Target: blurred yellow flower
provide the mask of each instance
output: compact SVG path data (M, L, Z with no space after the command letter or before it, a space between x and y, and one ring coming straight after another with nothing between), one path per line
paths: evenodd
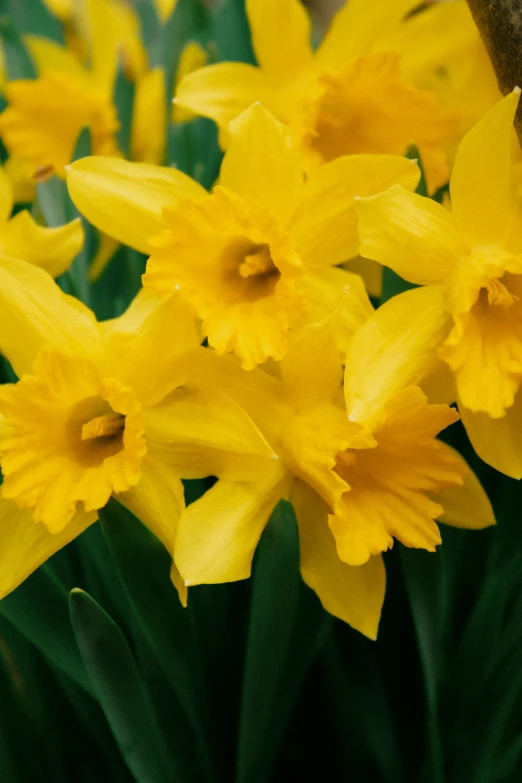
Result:
M198 43L190 40L185 46L182 51L176 75L175 92L184 77L208 64L208 55L204 48ZM178 105L174 102L172 109L172 121L178 123L186 122L198 116L193 112Z
M129 77L137 81L136 96L136 111L133 120L131 148L138 159L162 162L164 153L166 102L162 68L148 71L146 55L140 36L138 19L134 10L121 0L80 0L71 7L68 47L62 47L51 40L28 35L26 42L38 70L38 78L16 80L7 84L5 92L9 105L0 116L0 135L11 154L30 163L32 171L51 168L54 173L63 177L65 165L70 162L81 130L87 126L90 132L93 153L103 155L119 155L115 135L119 127L113 99L113 93L118 67L122 66Z
M76 300L63 294L47 274L24 262L4 257L0 258L0 348L21 380L0 386L0 462L3 478L0 501L0 597L8 593L54 552L96 520L96 514L113 493L148 525L172 554L176 524L184 503L180 476L194 478L212 475L241 480L257 477L265 461L269 462L273 452L245 412L224 394L187 384L187 354L200 343L189 308L176 295L152 307L150 293L140 294L127 315L106 324L98 324L89 309ZM173 564L172 577L184 602L187 593Z
M483 459L509 475L520 477L522 473L522 454L518 435L522 400L519 391L522 380L522 245L521 238L522 212L512 175L512 151L514 144L513 119L520 96L517 89L491 109L467 135L459 148L450 185L452 213L433 201L408 192L398 186L383 194L361 200L357 206L362 254L389 266L407 280L425 286L445 325L441 332L438 354L453 373L462 418L476 450ZM411 319L423 320L425 301L418 290L413 292L409 302ZM418 362L419 353L432 361L424 341L426 335L419 331L419 340L410 357L412 363ZM390 328L399 339L397 330L389 323Z
M399 350L384 332L375 331L373 315L354 335L348 347L342 392L343 370L335 340L336 316L329 321L304 327L291 335L288 353L280 364L280 378L259 369L247 374L230 360L218 356L208 349L201 349L191 364L191 377L229 391L253 418L280 459L267 469L257 482L220 481L181 515L175 546L175 558L186 585L232 581L249 577L254 550L274 507L282 497L292 500L299 526L301 570L304 580L315 590L325 608L371 638L375 639L386 585L381 553L391 547L395 537L406 546L434 551L441 538L435 518L460 527L479 528L494 524L493 512L484 491L460 455L434 437L439 431L459 418L457 412L446 405L429 405L419 387L401 387ZM366 377L386 376L377 401L366 395ZM369 403L364 410L361 405L362 398Z
M448 170L441 145L453 131L458 118L439 106L434 94L420 90L401 73L399 52L381 47L381 42L418 3L414 0L351 0L338 12L317 51L313 52L310 41L310 19L300 0L247 0L247 8L258 67L240 63L220 63L197 70L185 77L179 85L175 100L177 105L212 118L220 126L222 142L227 145L226 130L228 123L251 103L257 100L295 131L306 154L307 168L352 153L383 153L402 154L413 140L420 150L431 190L447 181Z
M318 320L340 306L343 316L339 321L339 345L344 347L347 335L373 311L360 278L335 266L357 254L358 243L354 196L379 192L398 181L413 190L420 176L416 164L398 156L357 155L341 158L321 168L305 182L298 145L291 132L259 105L254 105L232 123L230 144L222 165L218 185L211 194L181 173L106 159L88 158L72 164L68 171L69 192L78 209L99 229L145 252L151 251L143 284L163 296L179 289L203 322L203 333L219 353L234 352L248 370L271 357L279 361L286 351L288 330L302 323Z

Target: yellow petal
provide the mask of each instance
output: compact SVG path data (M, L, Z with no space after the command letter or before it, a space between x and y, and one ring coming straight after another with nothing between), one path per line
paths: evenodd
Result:
M19 377L31 370L34 361L43 346L47 345L61 352L99 357L102 349L101 334L92 312L77 300L64 294L47 273L33 265L10 257L0 257L0 350L8 359Z
M278 459L260 431L239 405L220 391L207 389L179 388L158 404L145 410L145 427L148 441L178 473L182 478L199 478L213 476L235 481L251 481L270 468L271 461Z
M3 225L10 217L13 206L13 190L8 173L3 166L0 166L0 225L3 231Z
M515 479L522 479L522 440L520 436L522 429L522 396L520 392L516 395L514 404L508 409L502 418L492 418L485 413L473 413L463 406L459 404L459 411L470 441L479 457L497 470Z
M132 120L130 152L133 160L146 163L159 164L163 163L165 155L166 135L166 93L165 76L163 68L160 67L146 71L140 78L136 84Z
M30 162L11 155L4 164L4 169L10 181L13 194L13 201L16 203L28 203L34 199L35 191L35 187L32 175L34 167Z
M79 535L96 520L96 514L79 511L68 525L59 534L51 534L44 524L33 522L31 509L21 509L8 499L0 498L0 548L2 555L0 562L0 599L6 596L20 584L52 555Z
M158 537L172 556L179 519L185 507L183 486L178 476L164 460L149 451L144 457L141 464L141 474L138 484L127 492L117 495L118 500L140 519ZM186 607L187 599L187 590L173 561L171 572L171 578L178 592L181 601Z
M79 58L75 52L49 39L34 35L28 35L23 38L35 63L40 74L47 70L55 70L64 72L81 80L89 80L89 72L81 63Z
M244 371L235 359L218 355L211 349L201 347L191 357L189 372L191 381L199 387L219 389L237 402L248 414L262 431L270 442L276 444L280 437L281 430L291 413L284 399L281 382L276 378L261 370Z
M194 41L189 41L184 47L181 54L176 74L175 91L183 79L189 74L205 66L208 61L208 55L205 49L198 43ZM185 109L180 105L174 103L172 110L172 122L179 123L187 122L197 116L192 111Z
M60 20L65 21L69 19L73 12L73 0L43 0L44 3L53 14L57 16Z
M153 0L155 7L156 5L157 12L161 22L164 23L169 19L175 8L178 0Z
M465 253L453 217L444 207L432 200L407 191L396 185L384 193L360 200L357 204L360 240L360 252L362 256L375 260L391 268L404 279L417 284L441 283Z
M303 580L318 596L325 609L371 639L376 639L385 591L386 578L384 566L381 556L372 557L366 564L359 566L350 566L340 560L336 549L335 540L328 526L328 508L315 492L298 480L294 485L291 498L298 522L300 543L300 567Z
M205 190L193 180L181 172L171 168L155 166L143 163L134 163L115 158L88 157L71 164L67 171L67 182L71 198L81 213L96 227L125 244L145 253L149 253L148 240L162 231L166 227L161 213L164 207L175 204L182 198L189 197L199 200L207 195Z
M443 291L434 285L407 291L393 298L377 310L356 333L349 344L346 359L345 382L345 397L349 418L354 421L368 423L380 417L388 401L405 387L418 384L431 370L436 359L435 351L445 338L451 326L450 318L446 311Z
M513 220L514 202L511 178L512 146L514 133L513 120L519 101L519 90L515 90L492 108L465 137L459 147L451 179L450 189L453 215L471 245L503 244Z
M53 277L57 277L65 272L81 249L84 241L84 233L80 218L78 218L65 225L54 228L49 228L37 224L27 210L18 213L2 227L0 234L0 253L22 259L45 270Z
M335 16L317 53L317 61L321 67L334 67L359 54L373 49L378 43L379 38L388 33L410 10L419 4L414 0L373 0L372 4L364 0L349 0Z
M371 316L374 311L365 289L363 281L358 275L354 275L342 268L334 267L308 271L298 283L298 290L304 295L307 305L306 323L315 323L329 317L333 316L335 320L336 340L338 349L344 357L349 342L356 330Z
M190 505L182 515L179 524L175 548L175 561L186 585L225 583L250 577L252 559L256 546L274 508L280 499L287 495L288 479L280 468L273 468L258 482L238 483L220 480L200 499Z
M82 13L78 17L83 26L83 35L89 46L91 71L98 86L109 93L112 92L119 62L122 62L124 69L135 78L141 75L146 67L146 53L140 37L139 21L136 13L130 5L112 0L83 0Z
M467 470L464 476L463 485L459 487L450 487L443 490L437 495L436 500L442 505L444 512L437 521L457 528L470 529L483 529L496 524L493 508L486 493L472 469L466 464ZM452 449L456 457L465 463L461 455Z
M312 50L310 42L311 27L309 14L300 0L247 0L246 9L250 25L253 45L257 60L271 82L275 84L286 82L310 65L312 58Z
M336 340L336 319L334 315L329 319L297 329L291 334L287 352L280 365L283 382L297 397L301 403L326 402L334 400L342 387L342 362Z
M187 368L180 359L182 354L197 347L200 342L194 323L194 317L191 309L179 295L175 294L161 301L157 300L156 306L148 310L150 302L142 295L140 302L144 309L135 307L137 317L134 322L132 331L128 329L130 315L123 319L116 319L110 328L112 333L108 336L107 348L112 371L124 384L130 386L143 404L147 406L155 405L178 386L184 383L187 376Z
M407 188L415 189L419 176L419 171L415 162L393 155L351 155L340 158L325 165L307 181L301 201L289 224L289 230L293 237L296 249L307 264L316 266L337 265L357 255L360 251L354 198L380 193L393 185L400 184Z
M108 336L114 333L124 333L135 332L141 328L143 322L154 310L158 305L160 301L156 294L149 289L141 288L128 307L122 315L116 318L107 320L100 323L103 333Z
M261 104L256 103L229 124L229 132L231 140L224 157L220 173L220 185L240 195L248 202L255 202L271 207L280 221L284 222L290 215L298 202L303 185L303 171L297 142L290 130L265 109Z
M253 103L259 101L270 111L276 102L272 89L261 69L245 63L226 62L210 65L192 72L182 79L176 91L175 104L214 120L220 128L226 128L230 122Z

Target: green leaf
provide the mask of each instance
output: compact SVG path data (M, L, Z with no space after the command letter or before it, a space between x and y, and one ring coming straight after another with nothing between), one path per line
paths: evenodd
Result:
M130 154L131 133L133 112L135 91L135 86L134 82L128 79L121 64L118 69L114 86L113 100L116 107L118 119L120 127L116 135L118 146L121 152L128 158Z
M302 584L299 569L299 551L297 527L293 510L290 502L280 501L260 542L256 557L244 673L238 744L237 783L263 783L270 780L272 767L289 718L295 705L304 676L322 641L329 619L310 590Z
M244 0L222 0L216 4L217 8L214 17L214 34L220 61L237 61L256 64L248 21L246 14Z
M400 547L401 561L406 589L413 619L425 684L428 736L428 743L423 780L435 783L444 783L443 752L439 720L439 692L442 673L441 666L443 660L442 645L444 627L443 616L447 600L444 581L443 559L440 552L436 554Z
M156 719L129 647L121 630L97 603L84 591L75 588L70 594L71 621L80 653L88 674L124 759L138 783L165 783L170 780L182 780L167 765L168 753L156 723Z
M20 79L32 79L37 77L36 68L30 55L18 31L13 24L9 16L0 16L0 37L2 42L7 75L9 81Z
M8 0L6 4L11 18L18 31L24 35L31 34L54 40L60 44L64 43L63 27L61 23L51 12L47 7L43 0L32 0L28 3L20 0Z
M8 620L20 633L37 647L50 662L71 677L76 683L89 692L93 691L84 670L70 625L68 610L67 590L51 574L50 569L46 565L41 567L11 593L0 601L0 614Z
M112 498L105 508L100 510L99 516L103 531L130 602L141 625L142 630L180 703L187 715L195 732L201 759L209 780L215 778L216 762L209 756L212 752L213 736L205 689L205 674L199 646L190 611L183 608L170 578L171 557L163 545L134 515Z

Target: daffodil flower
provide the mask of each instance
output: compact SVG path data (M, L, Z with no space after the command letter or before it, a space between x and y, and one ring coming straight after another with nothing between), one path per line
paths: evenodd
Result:
M0 257L0 351L7 357L20 380L0 387L0 465L3 477L0 500L0 596L5 596L51 555L96 521L97 512L114 495L141 518L172 553L177 522L184 505L181 477L196 478L211 475L248 480L256 476L275 455L246 413L222 392L187 384L187 353L200 344L189 308L177 297L151 308L149 291L142 294L121 319L99 325L87 307L64 294L46 273L24 262ZM186 602L186 590L173 564L172 578Z
M30 163L34 172L50 170L59 176L64 176L64 168L71 160L80 133L85 126L89 128L93 152L102 155L120 155L115 136L119 124L112 98L118 66L122 64L130 77L137 81L131 138L131 152L137 160L162 162L165 146L166 108L164 75L162 68L148 70L145 50L141 41L137 15L131 7L117 0L83 0L75 5L75 14L71 17L76 23L67 48L38 36L26 36L26 42L39 72L37 79L20 79L8 83L4 91L9 105L0 116L0 136L11 154ZM69 10L64 7L61 12L69 14Z
M438 348L438 356L453 375L461 416L477 453L488 463L513 477L522 477L522 455L520 434L522 365L522 214L512 176L511 157L515 144L512 123L519 99L518 89L493 107L464 139L458 151L450 186L452 213L433 201L394 187L384 194L360 200L358 210L362 254L390 267L407 280L427 288L408 292L408 308L412 340L408 341L413 380L417 382L428 365L433 365L432 351ZM401 325L392 324L393 312L385 311L381 316L385 327L402 342ZM405 294L397 298L397 307L406 307ZM430 296L429 319L426 315L426 296ZM435 343L429 332L432 326L437 336Z
M298 145L292 133L257 103L232 122L231 133L233 138L222 164L219 182L211 194L180 172L96 157L76 161L68 170L69 193L77 207L94 225L117 239L150 254L144 284L163 297L178 289L203 321L203 333L218 353L235 352L245 368L252 368L270 357L279 360L285 353L289 328L324 317L344 300L339 327L340 347L372 310L361 279L335 266L357 254L358 243L354 204L354 196L379 192L398 180L413 190L419 175L416 164L398 156L346 156L326 165L305 182Z
M229 122L254 101L259 101L297 134L305 154L308 169L343 155L358 153L383 153L402 154L412 140L418 145L427 171L430 187L434 188L447 181L448 171L441 143L451 132L456 122L454 115L440 108L434 95L419 90L401 75L399 52L381 48L380 41L400 23L406 13L419 4L414 0L351 0L338 12L317 51L313 52L310 41L310 18L301 0L247 0L246 5L258 67L242 63L219 63L194 71L179 84L175 100L176 104L213 119L221 129L221 142L227 146L226 130Z
M0 254L16 257L40 267L55 278L65 272L81 249L84 241L84 234L80 219L78 218L65 225L54 228L50 228L37 224L26 209L11 217L14 199L11 181L4 167L0 167Z
M175 560L186 585L234 581L249 577L254 550L274 507L281 498L291 499L296 513L300 540L300 565L303 579L316 593L327 610L371 638L375 639L385 590L385 574L381 553L392 546L394 537L406 546L433 551L441 541L436 519L464 528L481 528L494 524L493 512L483 489L460 455L435 438L438 432L459 418L455 410L445 405L430 405L420 388L402 385L402 346L394 344L375 324L374 315L355 333L348 347L342 394L343 368L335 344L335 315L329 322L306 326L294 332L278 378L260 369L246 373L235 362L202 348L190 367L193 376L230 392L257 424L279 457L255 482L219 481L200 499L188 507L181 516L175 544Z

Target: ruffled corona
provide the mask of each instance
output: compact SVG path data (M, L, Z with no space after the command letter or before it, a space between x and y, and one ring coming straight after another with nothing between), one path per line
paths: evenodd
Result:
M2 494L22 508L31 508L35 522L43 522L51 533L59 533L75 515L78 504L83 504L84 511L94 511L104 507L112 493L126 492L140 480L141 461L147 450L141 408L132 390L113 378L105 376L89 361L44 349L35 362L32 374L24 376L17 384L4 386L0 389L0 410L3 417L1 429L0 462L4 479Z
M295 280L302 272L302 261L293 249L289 235L283 232L271 210L260 205L248 205L238 195L218 186L212 195L199 202L186 200L175 210L164 210L165 220L172 228L151 240L152 253L143 282L161 295L167 295L176 288L192 303L203 322L203 332L219 353L235 351L246 369L250 369L270 357L278 360L284 355L288 328L302 316L303 299L295 290Z

